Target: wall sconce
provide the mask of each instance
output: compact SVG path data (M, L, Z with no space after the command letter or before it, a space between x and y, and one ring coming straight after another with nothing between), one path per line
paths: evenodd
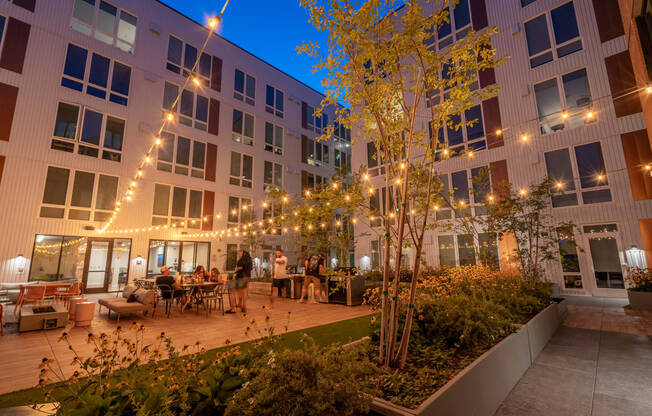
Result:
M24 272L26 260L22 253L19 253L16 257L16 261L17 265L18 273L22 273Z
M141 265L143 263L143 259L141 255L138 255L135 260L135 261L137 265Z

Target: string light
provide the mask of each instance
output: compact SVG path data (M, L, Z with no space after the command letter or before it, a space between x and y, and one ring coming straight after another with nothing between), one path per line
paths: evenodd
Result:
M201 82L199 78L195 76L196 77L193 77L192 81L196 86L200 86L201 84Z
M145 158L145 162L149 164L150 162L151 164L151 158L148 154Z
M172 112L169 112L166 117L166 118L168 121L172 121L174 120L174 116Z
M367 181L369 180L369 175L365 173L363 176L363 178L366 182Z
M649 94L652 94L652 86L647 86L646 88L646 92Z
M502 135L503 131L501 129L497 129L495 133L498 136Z
M161 140L160 137L156 137L155 141L156 145L160 145L161 144Z
M522 142L526 142L530 139L529 138L527 134L525 134L521 135L521 138L520 138Z
M527 195L527 191L525 189L521 189L519 192L520 196L524 197L525 196Z
M597 177L598 182L600 182L604 181L605 177L603 174L598 174Z
M137 172L137 176L140 177L144 176L143 175L143 170L141 169L140 168Z
M593 119L594 115L594 113L593 112L589 110L586 114L586 118L589 120Z
M561 116L562 116L562 120L563 118L564 120L568 118L568 113L564 111Z
M558 181L555 185L557 189L562 189L564 185L563 184L561 181Z

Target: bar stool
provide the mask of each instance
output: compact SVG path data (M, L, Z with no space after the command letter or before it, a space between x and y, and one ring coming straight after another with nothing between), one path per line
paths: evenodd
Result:
M75 327L85 326L89 326L93 320L95 308L96 303L87 301L85 302L77 302L75 306Z

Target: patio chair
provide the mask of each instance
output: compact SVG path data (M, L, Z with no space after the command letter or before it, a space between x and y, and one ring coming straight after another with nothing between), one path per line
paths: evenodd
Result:
M208 308L207 310L207 314L212 312L213 304L217 310L218 309L222 311L222 314L224 314L223 296L221 289L224 285L217 283L213 285L208 285L201 288L202 292L202 297L205 304Z
M19 298L14 309L14 316L18 316L25 302L30 302L39 305L43 304L45 296L46 290L46 285L20 285L21 292Z
M69 288L63 291L59 291L57 294L57 298L62 300L65 306L67 307L71 297L78 296L82 295L82 285L80 281L75 281Z
M174 289L172 286L165 284L157 284L158 290L159 295L160 293L160 299L165 302L165 311L168 318L169 318L173 303L176 301L178 305L180 300L183 293Z

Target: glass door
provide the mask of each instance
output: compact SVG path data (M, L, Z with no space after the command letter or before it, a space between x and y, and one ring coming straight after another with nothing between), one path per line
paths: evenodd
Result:
M114 239L112 244L113 248L111 258L111 265L109 273L108 290L110 292L121 291L127 283L129 270L131 241L130 239Z
M90 293L107 292L109 280L111 273L111 262L113 247L113 241L110 239L95 239L89 238L86 253L84 276L84 280L85 292Z
M615 289L624 289L623 269L621 264L620 247L618 240L618 233L616 224L608 224L596 226L584 226L584 232L587 237L593 270L596 290Z

